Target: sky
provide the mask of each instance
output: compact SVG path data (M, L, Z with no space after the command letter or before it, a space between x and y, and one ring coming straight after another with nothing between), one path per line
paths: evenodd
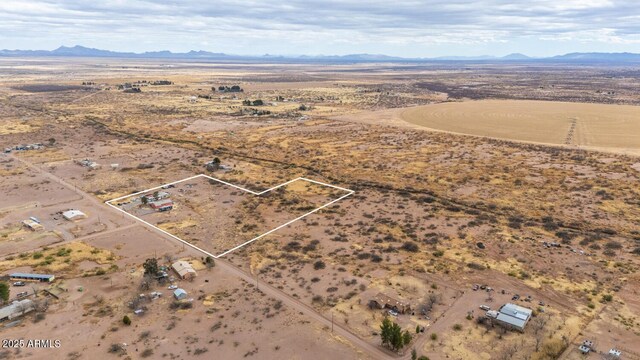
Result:
M470 1L394 0L271 0L267 1L187 0L0 0L0 49L27 49L52 50L62 45L69 46L79 45L109 50L138 52L168 50L179 52L198 50L243 55L339 55L363 53L410 57L504 55L515 52L540 57L575 52L640 52L640 5L637 0L533 0L525 1L487 0Z

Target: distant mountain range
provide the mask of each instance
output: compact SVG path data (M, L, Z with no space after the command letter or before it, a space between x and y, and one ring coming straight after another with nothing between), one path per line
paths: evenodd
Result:
M191 51L184 53L176 53L169 51L159 51L139 53L127 52L119 52L85 47L77 45L72 47L62 46L54 50L0 50L0 56L9 57L92 57L170 59L198 59L221 60L245 60L311 62L405 62L452 61L519 61L542 62L596 62L619 63L640 62L640 54L630 53L572 53L550 57L539 58L529 57L523 54L515 53L501 57L489 56L449 56L429 58L408 58L374 54L326 55L308 56L310 55L292 56L264 55L258 56L234 55L204 51Z

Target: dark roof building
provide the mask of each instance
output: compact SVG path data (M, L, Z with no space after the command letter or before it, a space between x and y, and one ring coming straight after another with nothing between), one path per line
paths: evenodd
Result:
M370 300L370 306L379 308L383 309L384 308L390 309L398 312L403 313L407 312L411 310L410 304L404 301L394 298L382 293L378 293L374 298Z

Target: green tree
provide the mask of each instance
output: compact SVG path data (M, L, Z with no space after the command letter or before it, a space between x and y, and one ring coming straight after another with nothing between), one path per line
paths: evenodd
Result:
M401 350L404 345L404 340L401 328L398 324L394 322L392 325L391 330L391 337L390 341L392 349L396 351Z
M143 196L141 199L141 201L143 205L147 205L148 204L148 200L147 196Z
M380 327L381 328L381 332L380 334L383 347L384 346L388 346L390 345L392 324L390 319L389 318L385 316Z
M207 256L205 259L205 263L207 267L207 268L211 269L209 268L215 267L215 261L211 256Z
M420 333L420 329L421 331L420 326L420 325L416 325L416 334Z
M154 258L148 258L150 259L146 259L143 265L145 275L149 275L154 276L158 274L159 270L158 264L156 259Z
M131 323L131 319L126 315L125 315L122 320L125 325L130 325Z
M412 348L411 355L411 359L413 360L417 360L417 352L415 348L413 350Z
M10 292L9 285L5 282L0 282L0 300L1 298L3 302L7 302L9 298L10 294Z
M412 338L412 336L408 330L406 330L403 335L403 345L406 346L411 342Z

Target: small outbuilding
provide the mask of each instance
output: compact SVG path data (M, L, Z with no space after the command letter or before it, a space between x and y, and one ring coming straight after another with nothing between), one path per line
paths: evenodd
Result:
M172 264L172 268L179 276L182 279L190 280L197 276L197 274L189 262L182 260L178 260L180 261L177 261Z
M83 213L83 212L79 210L72 209L62 213L62 215L66 220L71 221L75 221L88 218L87 217L87 215Z
M44 227L36 221L29 219L22 221L23 226L33 231L40 231L44 229Z
M174 291L174 296L176 300L182 300L186 299L188 295L187 293L184 289L180 288L179 288Z

